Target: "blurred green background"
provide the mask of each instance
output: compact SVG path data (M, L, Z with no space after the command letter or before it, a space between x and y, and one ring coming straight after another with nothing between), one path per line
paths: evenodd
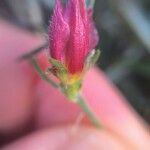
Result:
M132 105L137 111L146 121L150 123L150 0L96 0L94 8L94 18L100 37L100 41L97 47L101 49L102 53L97 65L106 72L107 76L113 81L122 92ZM48 24L50 17L52 13L52 9L54 5L54 0L0 0L0 17L9 21L15 24L20 27L35 33L35 32L45 36L47 33Z

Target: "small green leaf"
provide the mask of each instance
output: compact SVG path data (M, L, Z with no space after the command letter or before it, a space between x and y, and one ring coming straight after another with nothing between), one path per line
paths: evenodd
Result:
M63 75L68 73L66 72L68 72L66 67L63 65L65 64L63 64L59 61L55 59L51 58L49 58L49 62L58 70L58 74L60 75L64 74Z
M86 59L85 65L85 69L88 69L95 64L98 59L100 55L100 50L99 49L97 50L93 49L88 55Z
M47 68L47 70L45 72L46 76L47 75L51 73L53 73L53 68Z
M64 65L65 64L63 64L59 61L55 59L51 58L49 58L49 62L54 66L61 69L63 68L66 69Z

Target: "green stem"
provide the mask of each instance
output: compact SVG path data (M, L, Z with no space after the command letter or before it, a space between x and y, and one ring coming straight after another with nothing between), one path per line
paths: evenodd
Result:
M51 84L53 87L58 88L60 87L53 81L48 77L47 76L41 69L36 60L37 59L31 58L31 61L32 65L37 72L41 77L41 78Z
M101 126L100 122L99 121L94 114L90 109L89 107L81 95L78 95L77 98L77 102L80 106L82 109L86 114L89 118L91 122L92 122L95 127L100 128Z
M78 94L77 98L76 99L76 100L79 105L89 118L91 122L92 122L94 126L98 128L101 127L100 123L94 114L90 109L88 105L86 103L82 96ZM34 68L41 77L41 78L51 84L53 87L61 89L62 88L53 81L42 71L35 58L31 58L31 62ZM64 91L62 90L61 90L62 92Z

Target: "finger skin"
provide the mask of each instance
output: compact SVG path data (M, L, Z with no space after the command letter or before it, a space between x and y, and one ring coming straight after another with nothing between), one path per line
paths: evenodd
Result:
M66 127L59 127L52 129L47 129L30 135L2 148L1 150L81 150L127 150L125 149L131 150L128 148L123 146L111 135L107 132L102 130L98 132L97 130L93 129L80 127L74 130L73 126L70 126Z
M28 50L32 49L34 47L38 46L42 41L42 39L34 35L32 35L17 28L16 28L12 25L10 25L6 22L0 20L0 133L2 133L9 132L20 127L29 119L32 113L33 101L33 88L35 80L35 74L33 70L28 62L17 62L18 57L19 57Z
M87 102L104 126L106 128L112 132L114 132L116 135L124 140L124 142L130 142L133 147L133 149L147 149L150 145L148 141L150 140L150 133L145 123L144 122L136 113L127 102L125 99L117 89L107 78L100 70L94 68L89 71L89 72L85 78L85 80L83 86L83 94L85 97ZM94 76L92 75L94 72Z
M1 47L0 56L0 66L1 70L0 75L1 82L3 86L0 87L0 91L2 91L0 94L0 108L1 112L0 119L0 132L8 132L20 126L29 119L35 106L36 106L36 115L37 113L36 119L40 127L45 126L49 126L49 124L53 124L62 123L68 122L76 117L80 111L78 107L73 104L69 104L63 96L58 91L54 93L54 89L41 80L35 83L35 73L29 64L25 63L19 64L15 63L15 58L27 50L26 49L30 50L34 46L38 43L39 45L42 40L36 37L26 33L22 33L20 30L13 28L7 24L1 21L0 26L0 43ZM147 148L148 146L149 134L146 130L143 122L126 102L122 96L118 91L108 80L102 72L97 71L97 69L92 69L94 70L90 70L85 79L83 86L83 94L87 101L87 102L97 116L102 122L104 127L118 137L123 139L121 140L128 144L129 142L132 147L141 148ZM33 102L34 98L37 100ZM34 91L35 93L33 98ZM51 106L49 110L49 106Z
M71 122L75 122L76 119L81 112L81 110L78 105L71 102L67 100L63 94L58 90L54 88L45 82L41 81L37 84L36 88L35 97L37 97L38 101L38 110L35 117L37 124L36 124L38 128L44 128L42 127L52 126L58 124L62 124Z
M149 146L149 132L146 128L145 124L126 101L124 97L120 93L105 76L100 70L99 72L96 68L92 68L87 74L83 83L83 87L82 92L86 100L90 107L97 116L101 122L104 128L115 135L117 139L122 139L122 142L125 143L131 147L138 150L145 148L146 150ZM75 118L75 117L72 113L73 110L75 114L79 114L78 109L73 108L76 106L71 106L59 91L57 91L51 87L46 83L40 82L37 88L38 97L41 98L39 109L37 117L38 123L37 125L41 127L46 127L49 125L60 123L64 123L71 119L71 116Z

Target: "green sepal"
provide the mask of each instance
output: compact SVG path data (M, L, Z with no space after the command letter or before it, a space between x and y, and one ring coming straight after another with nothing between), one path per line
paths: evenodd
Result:
M81 80L76 80L72 82L68 81L70 80L69 78L69 74L67 68L59 61L55 59L51 58L50 57L49 61L52 65L52 68L49 68L47 71L48 74L50 72L59 78L57 79L60 79L60 83L61 91L65 94L68 99L72 101L76 101L76 98L78 94L81 87Z
M65 64L63 64L59 61L55 59L51 58L49 58L49 62L52 64L52 68L50 68L50 72L51 72L56 76L62 81L65 81L67 77L68 73L67 68L63 65Z
M51 58L49 58L49 62L59 70L62 72L67 73L67 68L63 65L65 64L63 64L59 61L55 59Z
M45 72L46 75L47 73L47 75L51 73L53 73L53 69L51 68L47 68Z
M101 53L99 49L95 50L94 48L88 55L85 62L85 69L87 70L91 68L97 61L100 56L100 52Z

